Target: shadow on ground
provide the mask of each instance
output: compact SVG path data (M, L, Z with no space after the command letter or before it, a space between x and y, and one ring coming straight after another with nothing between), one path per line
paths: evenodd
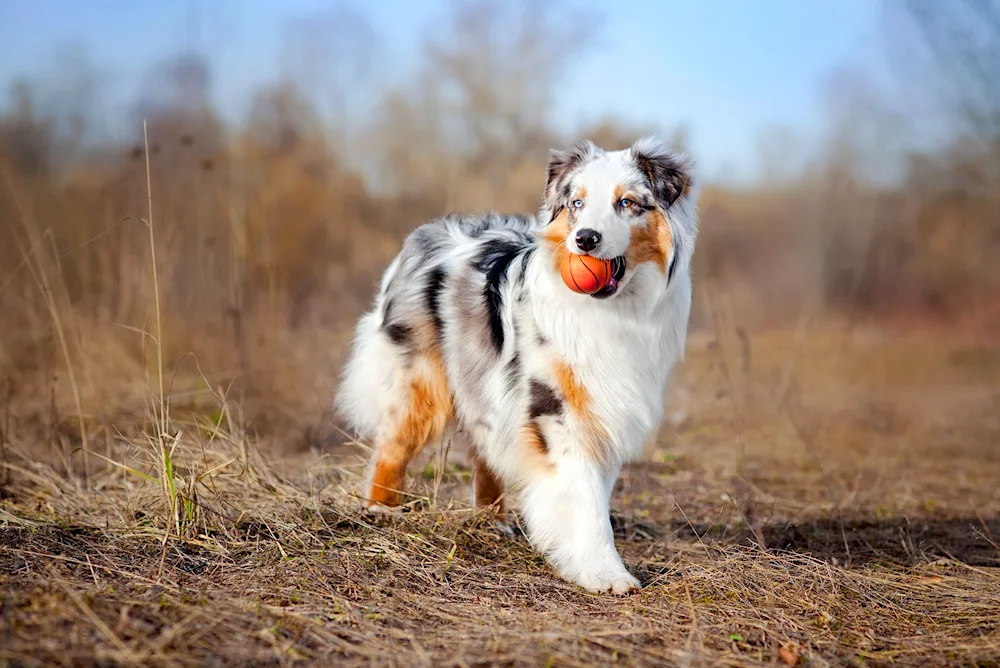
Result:
M746 528L735 530L731 527L679 521L670 525L671 534L679 540L699 540L709 545L713 543L758 545L762 542L766 549L807 554L826 561L836 560L845 566L869 564L873 562L912 565L944 558L975 566L1000 566L1000 515L989 518L896 518L876 519L828 518L795 522L762 524L756 532Z

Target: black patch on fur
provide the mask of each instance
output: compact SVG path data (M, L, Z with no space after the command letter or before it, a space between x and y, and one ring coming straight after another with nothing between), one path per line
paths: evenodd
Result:
M440 296L444 286L444 281L446 277L445 271L442 267L438 266L429 271L425 295L426 306L430 314L435 330L436 335L440 341L443 331L443 321L440 311Z
M675 271L679 255L679 245L675 243L674 250L674 256L672 259L668 269L668 284L672 281Z
M529 418L533 419L545 415L559 415L562 411L562 402L557 396L552 388L534 378L529 383L530 393Z
M515 284L517 288L516 302L523 303L525 295L525 285L528 265L536 246L531 246L522 252L521 258L520 269L515 278Z
M513 392L519 384L521 376L521 365L520 352L516 345L518 338L518 332L516 318L512 323L512 336L515 343L513 353L504 366L505 381L505 386L508 393Z
M394 344L403 347L408 347L412 338L412 329L407 325L400 323L393 323L389 324L383 324L383 330Z
M662 208L666 210L683 194L691 179L683 163L670 154L660 154L648 155L644 153L636 152L635 159L637 164L650 183L650 188Z
M516 388L520 379L521 365L519 351L515 350L513 355L506 364L504 369L507 391L510 392Z
M383 320L381 325L381 329L390 339L393 343L402 347L408 347L412 339L412 328L405 324L400 322L393 322L392 314L394 304L391 299L386 301L383 311Z
M526 240L495 239L484 243L483 248L474 266L485 275L484 296L489 317L491 341L497 353L502 351L505 339L502 318L502 286L507 278L507 271L511 263L520 252L525 249Z
M596 152L596 147L585 141L580 141L575 144L570 151L552 151L547 167L546 194L545 198L550 206L555 209L555 200L560 194L564 200L570 196L569 185L566 180L569 175Z
M522 256L521 263L521 271L519 279L521 284L523 285L525 281L528 264L530 259L536 247L532 246L525 251Z

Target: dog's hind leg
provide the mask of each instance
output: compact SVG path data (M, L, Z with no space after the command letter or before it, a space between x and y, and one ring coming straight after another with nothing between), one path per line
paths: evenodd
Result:
M390 396L375 438L375 449L370 463L366 484L366 506L372 510L397 508L402 503L407 465L429 442L440 438L452 414L452 397L442 360L435 348L413 356L406 368L400 370L400 383L394 383L395 394Z
M505 496L504 483L489 467L473 445L469 454L472 465L472 494L475 507L492 509L497 528L507 535L514 535L508 523Z

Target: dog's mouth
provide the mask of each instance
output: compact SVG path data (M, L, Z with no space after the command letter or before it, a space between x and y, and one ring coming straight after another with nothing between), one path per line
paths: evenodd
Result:
M605 287L590 296L600 299L608 298L616 293L620 286L620 283L626 271L626 261L624 256L618 256L611 260L612 275L608 283Z

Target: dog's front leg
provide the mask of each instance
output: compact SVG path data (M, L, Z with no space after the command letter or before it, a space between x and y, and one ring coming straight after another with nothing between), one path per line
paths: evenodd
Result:
M626 569L615 546L609 512L610 495L619 467L609 470L579 454L571 453L558 458L551 469L537 472L524 489L522 507L530 540L545 556L562 577L591 591L624 593L639 586L639 582Z

